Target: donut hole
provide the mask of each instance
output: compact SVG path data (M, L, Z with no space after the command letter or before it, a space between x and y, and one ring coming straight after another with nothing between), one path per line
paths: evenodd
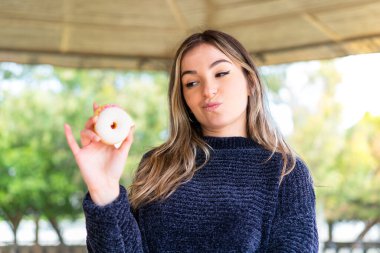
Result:
M109 126L113 129L116 129L117 127L117 123L116 122L112 122L111 126Z

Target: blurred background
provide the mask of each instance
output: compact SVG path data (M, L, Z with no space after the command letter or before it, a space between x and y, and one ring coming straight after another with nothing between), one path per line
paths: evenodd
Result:
M171 60L180 42L189 34L209 28L222 30L236 37L248 50L259 67L261 77L268 90L271 111L277 123L291 145L307 163L313 175L317 197L317 214L320 243L320 252L380 252L380 75L380 1L360 0L182 0L133 1L77 0L34 0L26 1L0 0L0 252L85 252L85 226L81 203L86 190L64 136L63 126L65 122L71 125L78 140L80 131L92 111L93 100L99 104L114 103L124 107L136 121L135 139L122 180L124 185L129 185L142 155L151 148L164 142L167 137L168 117L167 90Z

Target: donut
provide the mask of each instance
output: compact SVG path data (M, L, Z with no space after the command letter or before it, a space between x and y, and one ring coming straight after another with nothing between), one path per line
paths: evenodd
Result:
M99 117L98 118L95 124L94 129L97 134L101 139L102 142L109 145L117 145L121 143L128 135L130 130L133 125L133 122L130 116L123 109L116 105L108 104L100 107L95 111L94 115Z

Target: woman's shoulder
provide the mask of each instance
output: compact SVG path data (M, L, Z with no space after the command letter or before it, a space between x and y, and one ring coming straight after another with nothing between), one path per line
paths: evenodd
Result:
M153 148L149 150L144 153L143 154L141 159L140 162L141 163L147 159L149 159L154 153L157 149L157 147L155 148Z
M152 148L154 149L151 149L147 151L143 154L142 159L143 160L150 157L154 152L156 149L157 148Z
M312 174L309 168L306 163L301 157L297 156L295 158L295 165L293 169L284 177L284 183L289 185L313 185L313 179Z

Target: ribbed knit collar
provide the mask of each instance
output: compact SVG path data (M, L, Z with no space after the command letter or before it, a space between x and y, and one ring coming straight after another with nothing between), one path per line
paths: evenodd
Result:
M242 137L238 136L232 137L220 137L204 136L203 138L212 148L217 149L224 149L245 148L250 148L254 147L258 145L255 141L249 138Z

